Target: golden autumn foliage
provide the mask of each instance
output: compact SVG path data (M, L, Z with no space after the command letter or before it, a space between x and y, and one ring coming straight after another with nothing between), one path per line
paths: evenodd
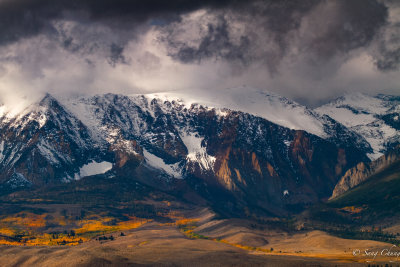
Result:
M125 230L124 231L136 228L152 220L138 218L133 216L125 216L128 220L123 221L101 215L90 216L82 220L76 220L68 219L63 216L50 216L47 214L35 214L27 212L22 212L11 216L0 218L0 245L27 246L45 246L66 245L73 246L87 241L97 235ZM50 233L46 232L46 224L51 223L53 227L61 227L67 229L61 233ZM70 227L65 228L66 224Z
M10 241L2 239L0 239L0 245L4 245L15 246L19 246L23 245L22 243L14 241Z
M46 224L46 219L45 221L46 214L40 215L27 212L21 212L12 217L8 217L1 220L0 223L11 224L29 228L37 228L44 227Z
M1 227L0 225L0 235L8 236L12 236L16 234L16 231L12 229L4 227Z
M72 236L68 234L54 234L42 233L30 232L26 232L18 239L12 237L16 235L8 235L8 237L0 237L0 245L26 246L42 246L63 245L77 245L81 243L89 240L88 238L77 236Z
M352 214L356 214L361 212L362 210L363 212L363 208L362 207L348 206L341 209L342 210L348 212Z
M55 236L55 235L44 233L46 234L40 234L35 236L29 237L26 238L23 243L24 244L28 246L44 246L61 245L65 245L74 246L89 240L88 238L77 236L72 236L65 234L59 234Z
M81 227L74 230L77 234L94 233L99 232L103 233L108 233L117 231L133 229L139 227L144 224L152 220L136 218L137 217L130 217L128 221L124 221L113 223L112 222L114 219L110 217L100 218L80 221Z
M199 221L199 219L181 219L177 221L174 223L178 226L188 226L195 227L195 223Z

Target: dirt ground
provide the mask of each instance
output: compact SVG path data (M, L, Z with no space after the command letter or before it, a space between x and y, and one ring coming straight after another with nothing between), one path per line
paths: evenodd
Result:
M18 247L4 246L0 247L0 260L1 266L60 266L64 267L71 266L354 266L355 262L340 262L329 260L287 255L265 255L261 253L256 254L224 243L200 239L189 239L174 226L162 226L156 223L151 223L141 228L133 230L124 236L114 234L115 240L111 241L101 241L93 240L76 247Z
M94 239L77 246L37 246L33 247L23 246L0 246L0 266L30 266L58 266L62 267L75 266L224 266L367 266L369 264L388 264L394 266L400 265L400 261L395 258L370 257L362 253L367 249L374 251L381 251L392 246L391 244L367 240L351 240L335 237L321 231L298 232L290 233L278 229L266 228L261 229L254 226L253 222L241 219L229 219L221 220L215 219L215 215L209 209L199 209L185 213L185 218L192 218L197 224L187 233L176 224L171 223L149 222L138 228L125 231L123 236L119 231L105 236L113 236L113 240L101 241ZM354 250L361 251L357 256L352 255ZM198 235L190 237L191 230Z

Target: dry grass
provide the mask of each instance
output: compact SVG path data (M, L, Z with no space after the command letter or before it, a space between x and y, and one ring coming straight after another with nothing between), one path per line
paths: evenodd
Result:
M185 236L174 226L160 226L156 223L150 223L147 227L136 229L126 232L126 236L116 236L115 240L103 242L92 240L81 245L70 247L10 247L0 246L0 261L4 267L13 266L48 266L52 267L61 266L161 266L274 266L278 267L289 266L347 266L352 266L355 264L339 264L321 259L317 260L308 258L285 256L262 255L258 252L253 252L220 242L216 242L212 240L190 239Z
M108 255L110 261L122 263L115 259L119 255L124 255L123 258L131 259L132 253L138 250L143 252L134 255L144 258L134 260L135 263L148 264L168 259L172 262L179 262L181 255L173 258L172 251L188 253L183 261L191 262L190 257L202 257L219 250L224 255L227 250L245 259L244 255L253 254L265 257L280 256L286 261L289 256L312 258L339 260L353 262L363 262L363 258L354 258L351 254L351 250L355 248L363 249L369 247L383 248L388 246L384 243L369 241L347 240L331 236L321 231L305 233L287 234L289 233L264 230L250 229L244 220L212 220L209 213L199 212L184 213L175 211L161 214L165 217L171 219L172 223L165 224L151 223L151 220L125 215L125 220L117 219L105 214L93 214L85 216L83 220L74 220L53 213L51 217L46 214L20 213L0 219L0 245L33 247L40 246L59 247L60 245L77 247L64 252L70 255L77 253L82 259L81 251L93 248L94 255ZM45 232L46 224L50 221L59 225L68 225L73 232L66 232L54 234ZM129 236L116 236L117 240L111 239L93 240L96 236L114 233L115 232L123 231ZM106 254L102 254L97 250L102 243L109 244ZM152 231L136 229L147 223L152 227ZM0 255L0 260L14 262L12 258ZM85 256L84 261L92 265L90 257ZM216 262L225 263L218 258ZM59 266L55 263L47 266ZM17 235L21 239L14 239ZM256 262L260 258L253 258ZM162 246L163 252L159 252ZM202 253L196 252L196 248Z

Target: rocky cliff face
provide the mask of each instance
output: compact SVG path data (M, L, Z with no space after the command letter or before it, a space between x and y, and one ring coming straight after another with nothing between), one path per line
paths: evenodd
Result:
M86 98L70 99L59 101L48 95L41 101L31 106L21 115L12 117L2 116L0 122L0 181L2 187L21 188L46 184L68 182L85 176L106 173L111 177L117 175L172 192L178 188L190 188L214 204L233 211L253 207L272 214L286 214L287 210L312 203L329 196L338 180L346 170L361 162L368 162L366 155L369 148L364 139L327 116L322 117L324 132L329 134L324 138L300 130L293 130L273 123L263 118L246 113L222 108L212 108L196 104L189 105L178 100L167 100L140 95L130 96L108 94Z
M400 146L398 146L386 154L382 156L376 160L368 163L361 162L354 167L348 170L335 187L332 195L331 199L335 198L343 194L349 190L357 186L365 181L370 177L375 174L376 174L394 164L400 162Z
M340 175L349 167L366 158L360 158L356 148L346 147L339 148L334 144L306 132L287 129L274 124L260 118L238 112L232 112L220 119L218 123L204 123L207 134L205 138L208 145L207 153L215 157L215 163L212 171L199 171L200 168L189 169L190 174L205 181L209 186L217 186L222 188L239 199L246 201L247 205L262 207L272 213L277 213L292 205L302 205L315 202L322 198L326 197L330 194L329 189L333 187Z

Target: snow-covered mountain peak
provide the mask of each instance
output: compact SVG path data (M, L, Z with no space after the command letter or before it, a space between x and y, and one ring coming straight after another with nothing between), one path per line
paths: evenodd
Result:
M52 102L56 101L53 97L47 94L42 98L30 98L32 99L23 98L19 101L15 103L9 103L4 105L0 107L0 120L1 124L7 124L11 123L10 126L17 128L22 128L31 121L35 121L39 124L39 128L43 127L47 120L47 116L46 114L51 105Z
M400 110L400 97L384 95L373 96L361 93L351 93L339 98L316 109L318 113L327 115L364 137L370 144L375 153L369 155L371 159L376 159L386 152L387 148L392 146L400 142L400 134L399 129L396 129L396 119Z
M157 99L162 102L166 101L175 102L189 108L194 104L198 104L210 108L214 108L220 111L224 109L228 109L236 111L240 111L264 118L279 125L292 129L301 130L305 130L316 135L323 137L327 136L324 130L323 123L317 114L308 108L286 98L276 94L249 87L237 87L220 90L210 91L206 95L193 92L188 93L179 91L169 92L154 93L142 95L132 95L133 98L143 97L150 100Z
M44 98L33 97L35 98L29 98L23 97L25 98L19 98L18 101L8 101L3 103L5 104L0 104L0 118L8 119L9 120L13 119L17 117L21 117L33 111L33 110L38 108L40 101Z
M325 106L334 106L338 108L348 109L349 110L356 114L360 113L365 114L383 114L387 112L392 108L395 103L387 96L382 95L378 96L374 96L363 93L349 93L323 106L319 110Z
M60 116L70 116L71 114L60 104L58 100L48 93L43 96L30 99L23 98L18 104L12 105L11 104L0 106L0 123L4 125L6 124L11 127L22 129L27 125L32 122L36 122L39 124L39 128L42 128L50 118L53 119Z

